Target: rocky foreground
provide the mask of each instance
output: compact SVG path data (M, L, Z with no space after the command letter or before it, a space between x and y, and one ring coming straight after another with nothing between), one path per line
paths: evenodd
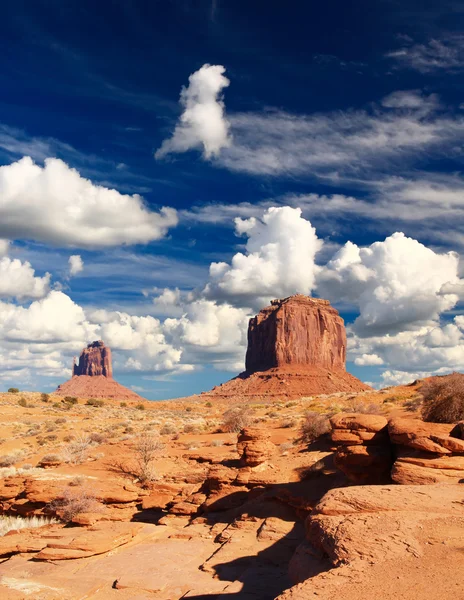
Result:
M0 598L64 600L215 598L226 596L250 599L295 598L393 599L428 600L432 583L438 600L459 597L463 567L464 501L464 442L460 427L422 423L416 413L417 385L376 392L348 393L267 404L260 403L234 408L202 400L136 404L106 400L102 406L31 394L0 396L1 418L0 499L3 515L0 525L7 534L0 538ZM332 413L329 434L312 442L305 425L308 410L313 414Z

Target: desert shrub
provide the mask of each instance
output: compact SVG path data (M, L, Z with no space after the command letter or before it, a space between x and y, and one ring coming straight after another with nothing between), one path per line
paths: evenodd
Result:
M454 373L447 376L433 378L420 386L419 390L423 398L422 409L422 417L424 421L443 423L454 423L464 419L464 374Z
M41 401L45 403L49 402L50 398L50 395L46 393L42 393L41 396Z
M177 432L177 428L171 423L165 423L162 427L160 431L161 436L162 435L171 435L176 433Z
M149 487L151 483L158 479L154 464L155 459L160 450L163 446L157 434L144 432L137 437L134 441L133 447L134 451L134 461L129 463L121 462L117 462L113 465L116 470L129 475L136 477L143 487Z
M62 405L58 402L54 402L52 406L54 407L52 408L56 408L58 409L62 408Z
M48 433L50 433L56 430L57 428L55 424L51 422L49 422L45 424L45 431Z
M58 424L63 424L67 422L67 419L63 417L59 418L58 417L55 421L55 424L60 425Z
M145 405L143 403L139 403L134 407L138 410L145 410Z
M105 442L106 441L106 437L102 434L98 432L92 432L89 436L90 441L97 444L101 444Z
M94 492L90 489L84 486L71 486L65 488L58 497L53 500L48 506L49 510L57 514L63 521L67 522L71 521L79 514L90 512L98 512L102 511L103 507L98 501Z
M8 389L8 393L16 394L19 393L19 389L17 388L11 387Z
M13 454L9 454L11 455L6 455L0 456L0 467L10 467L14 465L18 460L18 456Z
M245 427L249 426L252 421L252 415L250 409L247 407L235 407L228 410L223 414L223 418L222 429L226 432L233 432L237 433Z
M410 412L414 412L421 408L423 399L421 395L420 394L410 398L404 402L403 407L406 410Z
M327 416L314 412L307 412L301 428L302 439L306 442L310 443L325 435L331 431L331 426Z
M347 407L342 409L343 412L348 412L366 414L370 414L377 415L382 414L382 410L380 406L376 404L372 403L369 404L361 402L356 402L358 403L354 403Z
M92 443L89 436L83 435L79 435L72 441L65 446L64 446L62 454L66 462L73 464L81 464L87 459Z
M280 426L281 428L285 428L290 429L296 426L297 425L297 421L294 419L287 419L283 421L282 422Z
M45 440L48 441L52 442L57 440L58 438L59 437L55 434L51 434L46 436L45 435Z
M206 402L205 406L209 408L211 408L213 406L211 402Z
M9 516L0 516L0 536L4 535L10 531L14 531L23 529L36 528L51 524L59 522L55 518L45 517L39 517L35 516L31 517Z
M91 398L86 401L86 405L88 406L97 407L103 407L105 403L104 402L104 401L100 399Z
M22 407L27 407L28 405L26 399L23 397L22 397L18 400L17 404Z
M70 442L75 439L75 436L71 434L67 434L63 439L63 441L67 443Z
M202 431L201 427L197 424L193 423L188 423L184 425L183 432L187 434L197 434L201 432Z
M78 398L76 397L66 396L65 398L64 396L63 402L67 404L74 405L78 404Z
M193 411L191 410L193 410L191 406L187 406L185 409L185 412L189 413Z
M121 402L120 405L120 407L125 408L127 407L127 403L125 402Z
M219 439L216 439L211 441L211 446L214 447L219 447L224 445L224 441Z

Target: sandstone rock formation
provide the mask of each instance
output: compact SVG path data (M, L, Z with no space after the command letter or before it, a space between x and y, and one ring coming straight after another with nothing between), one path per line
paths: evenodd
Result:
M111 351L109 347L106 347L103 341L99 340L91 343L86 347L82 351L77 365L74 358L73 369L73 376L80 375L97 376L102 375L108 378L112 378L113 374L112 369L112 364Z
M298 294L287 298L272 301L271 305L261 310L258 315L250 320L248 332L248 346L246 356L246 370L236 378L214 389L205 395L228 397L240 395L285 398L300 397L306 395L340 392L355 392L371 389L346 371L346 336L343 319L327 300L313 298Z
M271 305L261 310L258 315L250 320L248 332L248 346L246 356L246 372L251 374L257 371L265 371L272 368L293 365L319 367L330 370L345 370L346 352L346 334L343 320L327 300L312 298L302 295L296 295L285 299L271 301Z
M276 449L275 445L269 441L270 435L266 430L253 427L247 427L241 431L238 437L237 450L241 458L241 464L244 466L255 467L265 463L272 455Z
M71 379L57 387L56 393L63 396L72 396L84 398L113 398L123 400L127 400L140 401L142 398L134 392L118 383L113 378L112 359L110 347L105 346L103 341L99 340L91 343L82 350L78 363L74 358L72 371L73 375Z
M390 481L390 473L393 462L392 449L387 429L387 419L381 415L339 413L330 419L332 427L331 440L337 447L334 459L335 466L345 473L350 480L358 483L384 483Z
M464 441L461 437L462 427L451 424L425 423L416 419L395 418L389 421L388 428L390 439L395 446L396 459L392 469L392 480L398 483L405 484L459 483L464 481Z
M464 505L462 501L462 487L458 485L404 486L358 486L331 490L322 498L306 521L306 540L297 550L290 565L293 577L302 582L280 595L279 600L305 600L315 598L326 600L341 597L351 600L378 598L404 598L421 600L430 596L430 580L440 591L435 597L442 599L454 597L458 583L453 574L464 565L461 548L464 525Z
M439 483L459 483L464 481L464 448L463 429L461 425L429 423L410 418L395 418L388 420L384 416L360 414L345 414L341 413L331 418L332 431L331 438L336 448L334 460L335 465L354 483L380 483L392 480L397 483L421 485Z

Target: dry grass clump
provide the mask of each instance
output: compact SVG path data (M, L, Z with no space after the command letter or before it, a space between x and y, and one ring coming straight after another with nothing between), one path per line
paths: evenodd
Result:
M453 373L451 375L433 378L422 385L419 390L423 398L422 409L422 417L424 421L443 423L455 423L464 419L464 375L459 373Z
M90 488L80 485L67 487L48 505L49 510L53 511L61 519L66 522L72 521L78 515L84 513L90 513L101 512L103 508L102 504L98 501L95 494Z
M235 407L226 411L223 416L222 430L226 432L233 433L238 433L244 428L248 426L252 423L253 417L249 408L247 407Z
M330 422L326 415L323 415L312 411L306 413L304 420L301 427L301 436L303 440L308 443L313 442L331 431L331 427Z
M59 523L55 518L47 517L39 517L35 516L31 517L9 516L0 516L0 537L11 531L15 531L23 529L36 528L51 524Z
M92 441L89 436L85 435L80 435L63 447L62 454L65 461L72 464L82 464L88 457L89 452L92 445Z
M380 406L374 403L354 402L349 406L341 410L344 412L349 412L365 414L370 414L377 415L382 414L382 410Z
M0 468L11 467L24 458L24 450L16 450L8 454L0 456Z

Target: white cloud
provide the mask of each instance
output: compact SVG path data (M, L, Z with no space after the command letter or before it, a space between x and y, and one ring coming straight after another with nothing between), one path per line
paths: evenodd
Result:
M354 331L365 336L411 329L438 319L440 313L450 309L458 302L458 295L442 292L443 285L459 283L458 270L459 257L456 253L439 254L415 240L407 237L402 233L396 233L381 242L377 242L366 248L360 248L355 244L348 242L342 247L320 272L318 276L318 290L319 294L335 303L345 301L357 306L360 313L353 326Z
M309 293L314 287L317 268L314 261L316 254L322 246L322 242L317 238L316 233L310 222L302 218L300 209L288 207L271 207L264 214L261 219L251 218L247 220L236 219L236 234L248 236L245 253L239 252L233 257L230 265L224 262L210 264L210 280L204 291L206 297L226 300L244 306L259 307L274 297L284 297L296 292Z
M432 39L426 43L407 45L398 50L390 52L385 56L396 60L398 65L410 69L416 70L422 73L432 73L442 71L446 71L450 73L456 73L461 71L464 66L464 36L460 35L453 35L445 39Z
M361 366L366 366L383 365L383 359L375 354L362 354L361 356L357 357L354 361L356 365Z
M181 153L193 149L202 148L204 157L208 159L218 154L222 148L227 147L230 143L229 124L224 115L224 104L222 98L222 90L230 84L229 80L224 76L225 68L220 65L213 65L205 64L189 77L189 86L181 90L180 103L184 109L171 138L165 140L155 154L155 158L159 159L171 153Z
M97 327L87 321L84 311L81 307L72 301L70 297L59 291L51 291L44 299L34 301L29 307L18 306L13 304L0 302L0 337L5 340L32 343L82 342L89 341L96 338Z
M9 249L10 241L5 239L0 239L0 258L6 256L8 253Z
M37 277L34 270L29 262L22 262L18 259L12 259L5 255L0 261L0 297L14 297L19 300L30 298L41 298L48 293L51 276L48 272L42 277Z
M68 260L69 268L69 274L71 277L83 271L84 265L84 263L80 255L71 255Z
M173 208L162 208L159 213L148 210L140 196L121 194L117 191L93 184L61 160L52 158L46 159L44 168L34 164L31 158L25 157L15 163L0 167L0 193L2 200L0 211L0 234L3 238L34 240L57 245L94 248L125 244L145 243L162 238L169 228L177 224L177 214Z

